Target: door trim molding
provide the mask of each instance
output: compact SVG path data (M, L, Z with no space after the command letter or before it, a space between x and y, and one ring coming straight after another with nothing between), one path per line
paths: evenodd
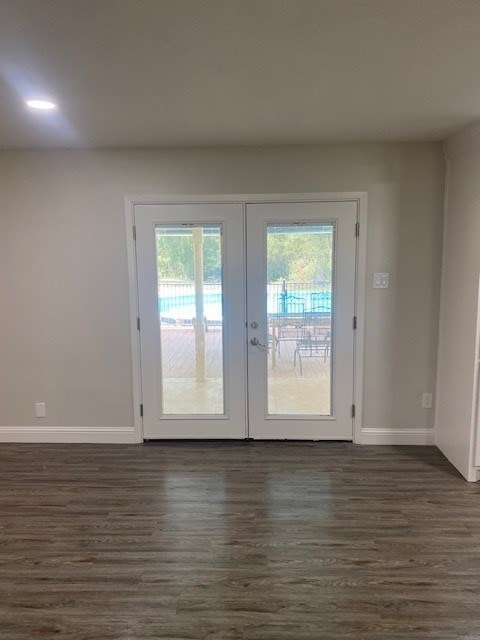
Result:
M346 192L269 194L182 195L182 194L132 195L125 196L125 213L130 309L131 348L132 358L133 389L134 442L143 441L143 427L140 406L142 402L141 373L141 354L137 318L139 313L138 296L136 245L133 235L133 228L135 223L134 208L136 204L177 204L242 203L243 205L270 202L294 203L313 202L329 202L352 201L357 204L357 221L361 224L357 245L355 283L355 314L357 318L357 327L354 338L354 378L353 385L354 393L353 402L356 408L353 424L353 443L362 444L363 403L364 355L366 267L367 213L367 192Z
M130 327L131 339L132 368L133 390L133 407L135 442L143 442L142 398L141 365L141 359L140 338L137 320L139 316L139 308L137 272L136 242L134 236L134 202L129 202L129 198L125 198L126 208L126 226L129 296Z

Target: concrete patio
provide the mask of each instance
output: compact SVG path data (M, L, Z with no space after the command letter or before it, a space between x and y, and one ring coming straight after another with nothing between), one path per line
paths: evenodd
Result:
M163 412L167 414L223 414L222 374L223 370L222 345L222 326L209 327L205 335L206 369L206 382L197 382L195 376L195 334L193 325L161 325L163 397ZM273 360L271 347L268 354L268 413L273 414L313 414L328 415L330 411L330 358L324 359L323 355L302 358L302 376L299 365L294 366L295 332L290 332L291 338L282 340Z

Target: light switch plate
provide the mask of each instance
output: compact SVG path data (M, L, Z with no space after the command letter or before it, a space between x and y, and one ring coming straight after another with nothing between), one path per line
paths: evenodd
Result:
M389 273L374 273L373 276L373 288L379 288L383 289L389 287Z

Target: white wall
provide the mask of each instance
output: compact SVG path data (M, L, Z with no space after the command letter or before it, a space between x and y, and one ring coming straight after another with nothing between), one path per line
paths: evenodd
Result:
M476 365L477 313L480 267L480 126L475 125L449 139L446 144L447 174L445 229L441 314L441 334L439 349L437 416L436 444L468 480L477 480L477 475L474 463Z
M263 148L0 152L0 186L2 197L0 220L0 364L0 423L5 437L16 438L10 427L30 427L29 438L46 424L53 427L117 428L130 429L133 423L132 378L124 207L125 194L166 194L279 193L337 191L368 191L368 275L374 271L391 272L390 290L367 289L366 318L364 427L383 430L420 430L433 428L433 411L421 408L421 392L433 391L435 384L441 250L444 166L441 144L414 144L402 143ZM47 401L47 419L34 419L34 401Z

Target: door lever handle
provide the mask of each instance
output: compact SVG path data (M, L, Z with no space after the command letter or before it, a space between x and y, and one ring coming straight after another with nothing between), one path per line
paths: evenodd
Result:
M251 345L256 346L262 347L264 348L267 346L259 342L259 340L255 337L253 337L250 341Z

